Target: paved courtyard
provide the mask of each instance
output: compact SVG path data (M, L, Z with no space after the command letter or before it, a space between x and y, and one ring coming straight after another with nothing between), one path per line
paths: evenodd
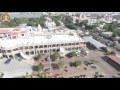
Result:
M89 55L84 57L82 56L71 58L64 57L64 58L57 61L53 61L52 64L56 64L57 63L61 60L63 60L65 64L66 67L67 65L67 68L63 70L62 71L58 69L54 70L52 68L52 73L53 75L57 74L61 74L65 77L70 77L80 75L86 75L86 78L92 78L94 76L95 72L98 72L102 74L106 77L108 78L113 76L117 76L117 71L102 59L101 56L104 56L104 52L91 50L87 48L85 48L89 53ZM4 77L2 78L12 78L16 76L26 75L26 73L27 71L29 75L35 73L32 70L32 65L37 65L38 63L39 62L34 62L34 60L33 59L29 60L24 60L20 61L16 60L12 60L7 64L5 64L5 63L7 59L1 59L0 62L0 72L3 72L4 73ZM82 61L82 63L85 61L88 61L92 59L93 59L97 61L98 62L94 64L92 64L98 68L96 69L91 68L91 66L87 66L84 64L83 63L79 68L75 67L70 67L69 63L72 62L76 62L74 61L78 60ZM50 67L48 66L50 66L49 61L45 61L46 56L43 56L42 61L44 62L41 62L45 65L45 69ZM84 68L87 68L87 70L84 70ZM65 71L66 69L67 71L67 72ZM49 70L48 72L50 72Z
M60 74L64 76L65 77L70 77L80 75L86 75L86 78L93 78L93 77L95 74L95 72L98 72L108 78L109 77L111 76L105 72L104 73L104 69L103 71L100 66L96 64L98 63L100 62L98 62L95 64L92 65L97 67L97 69L90 68L92 67L90 66L86 66L83 62L85 61L89 61L90 59L94 59L94 60L99 61L95 59L98 59L99 58L100 60L100 56L98 54L98 56L94 54L96 52L94 51L92 52L90 52L96 56L94 58L92 55L84 56L86 57L81 56L72 58L65 57L62 59L57 60L52 62L52 64L56 64L60 61L62 61L60 60L64 61L66 67L67 65L67 68L62 70L62 71L58 69L53 70L52 68L52 73L53 75L58 74ZM70 67L69 63L71 62L75 62L77 60L83 61L81 62L83 63L79 68L72 66L74 67ZM50 67L49 61L45 61L45 57L41 59L44 61L42 62L45 66L45 68L49 68L49 65ZM36 61L35 60L34 65L36 65L40 62ZM47 72L49 73L51 71L48 70ZM87 68L87 70L84 70L84 68ZM65 71L66 69L67 71L68 72ZM35 72L34 72L32 73L37 73Z
M1 59L0 62L0 72L4 73L4 74L3 78L12 78L17 76L26 75L26 72L28 72L28 74L31 74L32 70L31 67L33 63L33 60L24 61L26 60L22 61L14 60L12 60L7 64L5 64L5 63L7 59Z

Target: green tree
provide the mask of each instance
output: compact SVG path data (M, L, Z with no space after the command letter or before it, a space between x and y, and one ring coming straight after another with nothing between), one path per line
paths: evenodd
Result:
M58 65L59 69L63 70L62 69L64 68L65 64L63 61L59 61L61 62L58 62Z
M117 29L117 23L115 22L111 22L113 23L109 23L105 24L103 28L108 30L109 31L115 31L113 30Z
M44 66L41 62L38 66L38 70L41 71L43 71L44 70Z
M60 53L58 52L54 52L52 56L52 59L55 60L59 58L60 57Z
M40 23L41 27L45 27L44 26L46 19L45 20L44 16L41 16L39 20L39 25Z
M5 73L0 72L0 78L3 78L4 74Z
M53 16L50 18L54 21L55 20L59 21L61 18L61 16Z
M36 55L34 58L35 61L38 61L39 59Z
M70 16L66 16L62 18L62 21L67 28L71 29L75 29L76 31L77 27L73 22L73 20Z
M52 16L51 19L55 22L56 26L60 26L61 25L59 21L60 21L61 17L62 16Z
M71 23L68 23L64 25L66 26L66 27L70 29L74 29L77 30L77 26L75 24Z
M69 55L71 57L75 57L77 55L76 52L70 52Z
M79 25L80 26L82 26L85 25L83 26L87 25L88 21L89 20L84 20L80 22Z
M59 21L55 21L56 26L60 26L61 24Z
M42 54L40 52L37 56L38 59L41 59L42 58Z
M41 73L37 76L39 76L39 78L47 78L47 75L45 73Z
M75 60L75 66L77 67L81 65L82 64L81 61L77 60L76 62Z

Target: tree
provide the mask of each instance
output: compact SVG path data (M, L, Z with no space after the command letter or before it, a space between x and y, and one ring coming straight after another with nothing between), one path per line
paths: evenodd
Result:
M77 67L81 65L81 61L77 60L78 61L75 61L76 68Z
M47 78L47 75L44 73L42 73L38 75L40 79L41 78Z
M34 58L35 61L38 61L39 59L36 55Z
M84 20L80 22L79 25L80 26L82 27L83 25L86 26L88 22L88 20Z
M74 29L77 30L77 26L73 23L73 19L69 16L64 16L66 17L63 17L62 21L66 27L70 29Z
M66 27L70 29L74 29L77 30L77 26L75 24L71 23L68 23L64 25L66 26Z
M0 77L1 79L4 75L4 73L0 72Z
M63 70L61 69L63 69L65 65L63 61L59 61L61 62L58 62L58 65L59 69Z
M52 56L52 59L55 60L59 58L60 57L60 53L58 52L54 52Z
M42 54L40 52L37 56L38 59L41 59L42 58Z
M60 26L61 25L59 21L60 21L61 17L62 16L54 16L52 17L51 17L54 22L55 22L56 26Z
M77 55L76 52L71 52L67 55L69 55L69 57L73 57Z
M55 21L56 26L60 26L61 24L59 21Z
M116 22L112 22L112 23L105 24L103 28L108 30L109 31L114 31L117 27L117 23Z
M120 29L116 29L113 31L113 35L116 36L120 36Z
M110 54L117 54L113 51L111 51Z
M41 71L43 71L44 70L44 66L41 62L38 66L38 70Z
M42 28L43 26L44 28L44 26L46 19L45 20L44 16L41 16L39 20L39 22Z

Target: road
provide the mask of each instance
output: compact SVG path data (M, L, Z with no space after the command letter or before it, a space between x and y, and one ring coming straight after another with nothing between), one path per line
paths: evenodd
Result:
M103 38L97 34L90 32L94 38L94 36L100 37L99 38L102 44L103 43L104 44L102 41L107 41L112 42L114 41L111 41L105 38ZM106 46L108 47L108 48L120 55L120 51L118 51L113 47Z
M102 71L103 71L110 77L115 76L120 77L117 75L118 71L116 70L110 65L101 58L103 56L105 56L103 52L99 51L96 51L90 50L87 48L86 47L87 51L91 52L89 56L87 57L90 58L91 58L97 61L96 65L98 65Z

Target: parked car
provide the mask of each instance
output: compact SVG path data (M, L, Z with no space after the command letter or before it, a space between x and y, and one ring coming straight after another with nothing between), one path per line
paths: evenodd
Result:
M9 59L4 62L5 64L9 64L11 61L11 59Z
M98 77L104 77L104 75L98 75Z

